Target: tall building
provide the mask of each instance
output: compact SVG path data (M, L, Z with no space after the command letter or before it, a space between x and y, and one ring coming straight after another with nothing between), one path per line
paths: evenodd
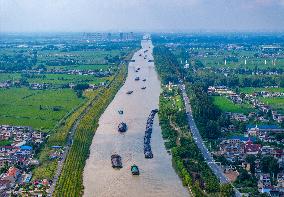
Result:
M120 36L120 40L123 40L123 33L121 31Z
M107 40L110 41L111 39L111 35L112 37L111 33L108 33L107 36Z
M102 41L102 33L95 33L94 36L94 40L97 41Z
M134 33L132 32L130 32L130 40L134 40Z

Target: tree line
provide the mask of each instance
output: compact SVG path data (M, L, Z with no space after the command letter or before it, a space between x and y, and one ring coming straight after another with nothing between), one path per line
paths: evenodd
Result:
M163 89L163 93L160 95L159 110L159 120L162 131L162 137L166 140L165 144L166 148L171 150L172 154L172 159L173 165L181 178L184 186L188 187L191 193L195 196L205 196L210 195L229 196L233 195L233 189L231 185L227 184L220 184L217 178L204 160L198 148L194 142L189 132L184 105L181 110L175 106L171 99L176 95L181 95L178 90L167 91L167 89ZM178 83L181 72L181 68L178 63L175 56L169 50L169 49L163 46L158 46L154 48L154 56L155 64L163 85L165 85L171 82ZM219 112L209 107L208 111L213 114L219 114ZM207 100L203 100L199 103L204 103L210 107L211 105ZM181 130L179 131L174 128L172 124L176 125ZM213 126L215 120L212 117ZM205 114L205 111L200 114Z
M126 77L127 70L127 66L124 65L109 86L104 89L90 110L84 116L81 120L76 130L71 148L64 164L63 169L55 189L54 196L83 196L83 179L82 175L84 168L86 159L88 158L90 150L89 149L98 124L99 118L105 109L112 100L119 89L123 83Z

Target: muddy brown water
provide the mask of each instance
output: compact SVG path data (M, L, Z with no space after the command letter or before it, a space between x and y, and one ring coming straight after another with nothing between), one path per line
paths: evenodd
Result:
M153 62L148 62L149 59L153 59L152 54L153 45L150 40L142 40L141 43L142 48L134 54L133 58L136 62L130 62L128 70L128 76L125 83L101 117L99 121L99 126L93 139L90 149L90 155L85 167L83 176L84 192L84 196L89 197L153 197L178 197L189 196L187 189L182 186L182 183L172 167L171 161L171 157L166 151L158 122L158 115L155 116L151 141L152 151L154 155L154 159L145 159L143 149L143 140L146 122L151 110L158 108L159 96L161 89L159 80ZM111 155L116 153L122 156L123 169L117 170L112 168L110 159ZM117 128L118 124L123 121L127 124L128 130L124 133L118 133ZM140 176L133 176L130 171L130 167L134 164L138 165L140 172ZM124 114L120 115L117 110L123 110ZM130 90L134 92L130 95L125 93ZM134 80L137 75L141 79L138 81ZM140 66L140 72L134 71ZM146 86L145 91L140 88ZM144 54L145 49L149 51ZM144 60L144 55L148 56ZM145 83L141 80L145 78Z

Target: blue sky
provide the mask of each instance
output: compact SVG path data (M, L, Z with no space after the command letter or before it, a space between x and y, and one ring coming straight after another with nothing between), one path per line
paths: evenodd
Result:
M0 32L21 32L72 31L76 32L87 31L165 31L169 32L206 31L284 31L284 0L146 0L48 0L0 0Z

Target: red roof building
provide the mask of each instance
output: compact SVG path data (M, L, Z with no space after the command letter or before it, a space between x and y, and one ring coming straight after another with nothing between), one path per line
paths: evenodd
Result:
M261 149L261 145L259 144L253 144L253 142L249 139L245 144L244 150L246 154L249 154L254 155L258 154Z
M20 173L19 169L18 169L15 167L10 167L7 173L7 176L11 176L15 178L17 178Z
M277 158L281 158L283 155L283 150L281 149L274 149L273 152L273 156Z

